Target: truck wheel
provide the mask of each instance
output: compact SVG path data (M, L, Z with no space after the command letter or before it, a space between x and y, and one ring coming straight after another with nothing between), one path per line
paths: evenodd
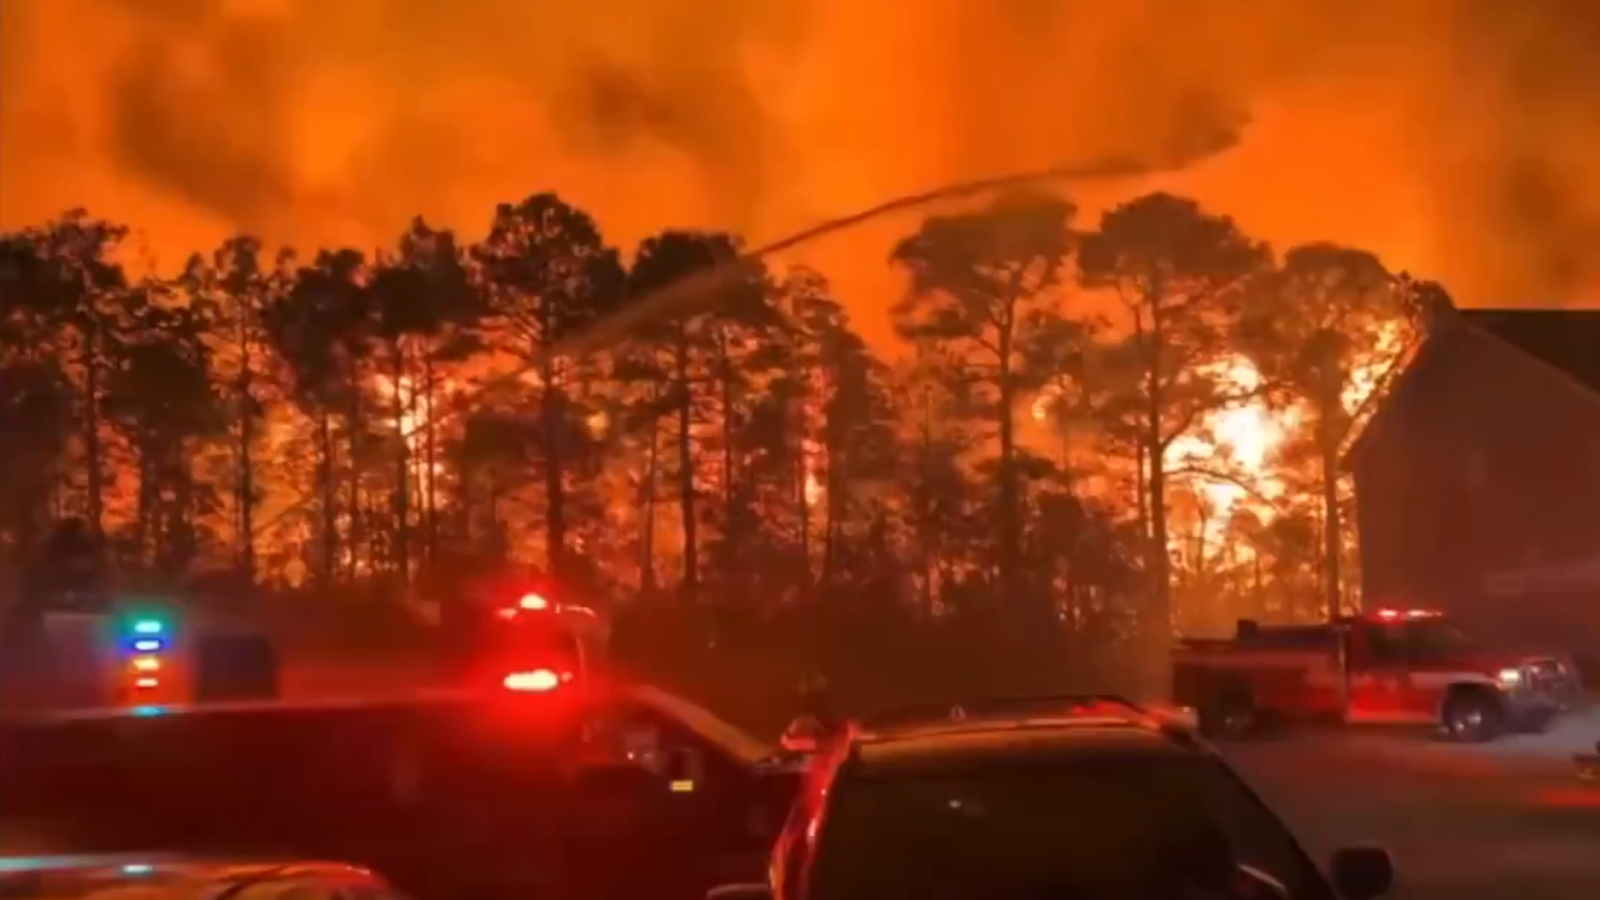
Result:
M1215 699L1200 710L1199 723L1201 732L1207 736L1222 739L1241 739L1254 733L1259 725L1259 714L1253 698L1248 692L1235 689L1219 693Z
M1447 699L1441 714L1441 729L1448 740L1459 743L1479 743L1492 741L1502 733L1504 726L1504 716L1495 698L1486 691L1474 687L1453 690Z

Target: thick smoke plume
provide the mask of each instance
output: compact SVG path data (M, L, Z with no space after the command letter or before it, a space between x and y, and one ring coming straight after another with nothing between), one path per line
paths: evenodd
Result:
M79 203L146 227L156 251L170 257L240 227L277 239L384 242L415 212L476 234L494 202L552 186L599 214L614 237L628 241L666 223L734 227L762 237L937 183L1141 151L1221 117L1249 116L1242 143L1151 186L1191 192L1277 243L1326 237L1372 247L1392 262L1446 279L1468 303L1595 303L1600 269L1600 4L1579 0L928 0L893 4L847 0L451 0L4 0L0 17L0 217L7 226L37 220Z

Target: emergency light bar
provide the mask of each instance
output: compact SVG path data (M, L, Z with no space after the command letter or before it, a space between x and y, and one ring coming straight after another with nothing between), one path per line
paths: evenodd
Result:
M140 692L153 691L161 686L161 673L164 669L163 656L170 645L170 630L164 618L149 611L136 613L124 623L127 652L125 675L134 690Z
M1432 618L1440 616L1438 612L1420 609L1400 610L1389 608L1376 610L1375 615L1379 618L1385 620L1412 619Z
M552 606L549 600L540 594L530 593L520 598L516 605L501 608L496 611L499 618L509 621L517 619L521 612L545 612L551 610Z

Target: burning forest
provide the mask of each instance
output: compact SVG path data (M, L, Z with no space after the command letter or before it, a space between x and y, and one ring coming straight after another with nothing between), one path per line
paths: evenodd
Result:
M129 230L80 212L5 235L4 549L18 572L60 521L78 521L99 538L123 582L171 590L218 575L275 594L412 596L462 571L517 562L616 603L682 596L763 618L818 603L894 601L909 623L1016 609L1085 636L1130 634L1154 615L1188 631L1217 630L1241 615L1295 620L1353 603L1353 548L1340 455L1416 342L1418 296L1439 288L1390 271L1372 253L1325 243L1275 253L1226 216L1165 192L1134 197L1086 224L1059 194L1010 192L914 222L887 262L904 280L891 313L900 346L883 352L861 337L821 270L743 255L738 235L669 229L622 252L588 213L549 193L497 208L485 239L470 244L419 219L387 249L290 252L242 236L192 258L175 277L135 276L121 263ZM717 269L696 303L659 309L662 290Z
M421 597L469 570L508 562L538 567L593 599L768 620L794 615L895 631L955 620L1051 622L1086 661L1137 635L1213 632L1244 616L1308 619L1358 603L1350 488L1339 461L1421 339L1422 310L1455 294L1468 306L1521 301L1581 305L1595 292L1600 178L1578 148L1593 146L1600 19L1561 2L1188 2L1184 5L925 2L916 14L825 0L751 4L640 0L565 10L474 0L443 17L434 4L394 2L19 0L3 7L0 371L0 588L11 597L62 522L88 536L121 583L163 587L222 581L241 593L290 598ZM961 181L829 240L760 242L855 208ZM970 182L1016 170L1050 177Z

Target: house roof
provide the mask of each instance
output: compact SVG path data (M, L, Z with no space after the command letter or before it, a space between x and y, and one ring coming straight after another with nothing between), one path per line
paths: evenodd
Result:
M1555 368L1559 369L1600 396L1600 309L1468 309L1458 311L1465 321Z
M1476 337L1545 369L1576 391L1600 404L1600 309L1451 309L1446 320L1455 323L1441 325L1429 334L1393 385L1378 411L1365 423L1365 427L1355 436L1340 462L1346 469L1379 432L1398 395L1407 388L1411 375L1425 364L1434 345L1451 336Z

